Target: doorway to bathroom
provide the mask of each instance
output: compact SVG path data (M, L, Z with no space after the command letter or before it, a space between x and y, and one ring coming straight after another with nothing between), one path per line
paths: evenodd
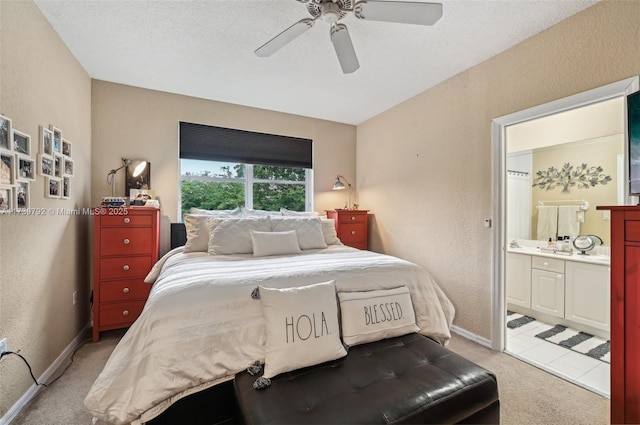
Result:
M567 380L604 396L609 396L609 270L608 265L609 223L607 214L595 210L597 205L631 204L627 189L625 96L639 89L636 77L496 119L492 122L493 162L494 231L493 236L494 257L493 272L494 280L493 347ZM572 241L582 235L595 235L588 240L601 242L587 250L577 250Z

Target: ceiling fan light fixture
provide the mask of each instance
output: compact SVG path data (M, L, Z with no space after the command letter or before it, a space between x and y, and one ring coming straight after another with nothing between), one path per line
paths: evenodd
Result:
M340 8L337 4L333 3L325 3L321 5L321 19L325 22L329 24L333 24L338 21L341 17Z

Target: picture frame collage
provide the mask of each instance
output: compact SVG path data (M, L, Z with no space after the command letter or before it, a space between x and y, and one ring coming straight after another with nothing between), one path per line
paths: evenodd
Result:
M72 143L63 137L61 130L53 125L48 128L40 126L40 139L39 137L40 152L38 156L38 173L45 178L45 196L51 198L70 199L71 189L71 179L74 175L74 163L72 157Z
M55 126L45 127L40 125L39 144L39 153L35 154L38 147L29 134L13 128L12 119L0 114L0 210L18 210L31 208L31 183L36 181L37 174L45 177L45 197L53 198L70 199L71 179L74 174L74 164L72 158L72 143L62 137L62 131Z

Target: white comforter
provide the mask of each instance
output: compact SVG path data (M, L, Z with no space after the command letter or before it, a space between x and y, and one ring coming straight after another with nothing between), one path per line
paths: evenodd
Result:
M139 423L152 419L178 399L229 379L256 360L264 361L264 322L259 302L251 298L251 291L257 286L284 287L297 286L335 279L339 291L382 289L406 285L410 289L420 332L446 343L450 337L449 329L454 315L454 307L428 273L417 265L394 257L342 246L332 246L300 255L255 258L251 255L213 256L203 253L183 253L181 248L172 251L162 258L147 277L148 282L155 282L142 314L123 337L85 398L85 405L95 417L114 423Z

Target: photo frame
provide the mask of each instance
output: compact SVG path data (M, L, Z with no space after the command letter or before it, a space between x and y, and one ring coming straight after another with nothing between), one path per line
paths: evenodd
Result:
M61 130L54 126L50 126L50 130L52 131L53 135L53 144L52 146L54 155L56 153L61 154L62 152L62 134Z
M13 198L14 188L11 186L0 185L0 211L5 210L9 210L14 208Z
M15 195L14 202L15 208L20 209L30 209L30 183L26 181L17 181L14 189Z
M63 177L62 184L62 190L61 197L64 199L70 199L70 177Z
M16 154L20 154L28 156L32 156L31 143L31 137L23 132L16 130L12 130L13 138L13 150Z
M0 115L0 150L12 151L12 122L10 118Z
M0 152L0 185L12 185L15 181L15 160L16 158L14 154L9 152Z
M64 166L63 171L63 175L68 176L73 176L74 174L74 162L70 159L65 157L63 158Z
M44 154L38 154L38 164L39 174L43 176L47 176L52 177L54 176L54 159L51 157Z
M62 155L59 155L54 153L54 176L58 178L62 178L63 177L64 165L64 160Z
M31 157L20 155L16 155L16 180L21 180L36 181L36 162Z
M57 178L45 177L45 196L51 198L61 198L62 190L62 180Z
M153 190L139 189L131 189L129 193L130 195L129 199L131 205L144 206L147 200L151 200L155 199L155 193Z
M40 154L45 155L51 157L53 156L53 132L45 127L41 126L40 129Z
M132 189L147 190L151 188L150 183L150 170L151 166L148 161L145 170L138 176L134 178L133 173L135 167L127 166L125 169L125 194L130 194Z
M70 158L71 158L72 146L71 142L63 138L62 141L62 152L63 156Z

